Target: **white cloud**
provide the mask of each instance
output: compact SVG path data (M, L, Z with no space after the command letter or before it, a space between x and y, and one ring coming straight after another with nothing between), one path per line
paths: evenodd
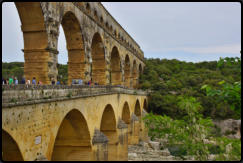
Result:
M223 45L217 46L201 47L191 47L177 48L179 49L175 48L178 50L181 50L186 52L202 54L239 54L241 49L241 44L232 44L230 45Z

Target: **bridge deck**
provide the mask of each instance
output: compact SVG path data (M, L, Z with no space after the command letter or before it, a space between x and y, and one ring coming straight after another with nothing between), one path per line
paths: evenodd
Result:
M113 94L122 94L143 95L145 96L149 93L146 91L139 90L123 87L125 86L109 86L111 85L103 86L98 86L76 85L70 85L72 86L64 85L2 85L2 106L3 108L7 108L15 106L26 105L41 103L56 101L60 101L87 97L104 95Z

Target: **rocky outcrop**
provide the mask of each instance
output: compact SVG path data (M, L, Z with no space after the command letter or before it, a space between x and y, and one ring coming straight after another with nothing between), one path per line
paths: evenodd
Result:
M181 160L180 158L173 156L172 156L167 148L161 150L162 144L157 140L155 141L149 141L148 143L140 141L138 145L129 145L128 148L128 161L170 161Z
M220 128L221 132L221 134L227 136L229 138L233 138L240 139L241 137L241 120L228 119L226 120L216 120L212 122L214 123L216 127Z

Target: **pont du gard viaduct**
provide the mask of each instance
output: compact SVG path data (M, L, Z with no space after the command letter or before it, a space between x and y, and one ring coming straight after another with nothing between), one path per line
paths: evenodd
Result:
M22 50L24 54L24 74L26 79L31 79L35 76L37 81L42 81L43 85L2 85L2 160L22 160L26 161L41 160L51 161L55 160L62 161L75 160L79 161L88 160L128 160L128 144L138 144L140 140L148 142L148 130L145 126L142 117L146 114L148 102L147 92L138 89L138 80L145 67L143 52L135 41L109 13L100 2L14 2L21 21L21 29L23 33L24 46ZM51 80L57 80L58 71L57 67L58 61L58 44L59 30L62 25L66 40L68 55L68 85L51 85ZM86 82L90 80L95 81L99 85L72 85L72 79L81 79Z

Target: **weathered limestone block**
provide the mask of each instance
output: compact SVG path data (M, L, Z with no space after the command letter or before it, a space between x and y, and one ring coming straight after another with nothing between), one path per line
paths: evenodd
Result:
M227 119L228 120L213 121L214 124L221 129L221 134L225 135L230 138L235 138L240 139L241 137L241 120ZM228 134L229 133L231 134Z
M123 121L120 119L119 118L118 127L117 125L118 131L118 136L119 140L118 149L118 160L121 161L127 161L128 159L128 134L127 130L128 132L127 124Z
M95 130L94 135L92 140L93 148L92 146L93 150L94 156L93 154L94 160L101 161L107 161L108 159L108 139L101 131L97 130Z
M138 144L139 142L139 137L140 127L139 118L134 114L132 114L131 119L131 125L130 140L129 145L132 144Z
M141 123L140 133L139 138L141 141L148 142L149 141L148 132L148 128L146 126L144 121L139 122ZM142 115L143 118L147 113L143 108Z
M149 146L155 150L160 150L160 142L149 141Z

